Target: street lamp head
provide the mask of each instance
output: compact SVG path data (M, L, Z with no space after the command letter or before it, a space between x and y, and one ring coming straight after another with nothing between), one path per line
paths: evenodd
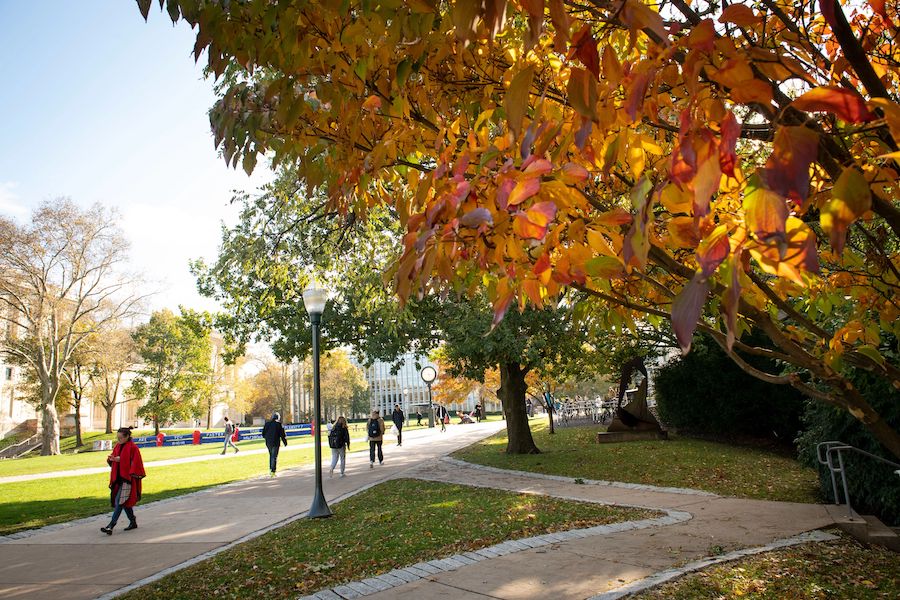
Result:
M421 371L421 377L424 382L429 385L435 381L437 373L434 367L430 366L425 366Z
M317 315L321 315L324 311L327 298L327 294L326 290L322 288L313 280L303 293L303 301L306 309L310 316Z

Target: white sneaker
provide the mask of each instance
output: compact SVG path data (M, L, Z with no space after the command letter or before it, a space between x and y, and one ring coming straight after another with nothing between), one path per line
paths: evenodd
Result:
M346 476L344 473L341 473L340 477L342 478Z
M373 469L374 467L374 462L370 462L370 469Z

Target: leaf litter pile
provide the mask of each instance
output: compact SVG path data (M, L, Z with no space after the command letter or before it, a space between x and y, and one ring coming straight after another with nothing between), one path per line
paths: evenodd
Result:
M335 517L319 520L300 520L127 594L125 598L146 600L180 598L294 598L322 589L380 574L419 562L475 550L505 541L553 532L658 516L653 511L606 506L481 488L413 480L393 480L371 488L334 506Z

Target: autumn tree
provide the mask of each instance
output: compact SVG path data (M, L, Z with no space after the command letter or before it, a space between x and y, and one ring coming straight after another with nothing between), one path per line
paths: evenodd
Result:
M152 420L155 432L159 433L160 423L187 419L198 416L200 408L198 404L211 370L211 354L210 333L193 312L183 310L179 316L168 310L155 311L148 322L137 327L132 335L140 361L135 377L127 391L129 398L144 402L137 411L138 415Z
M121 326L117 326L98 337L93 347L91 368L95 372L94 381L94 397L105 413L105 433L112 433L112 422L113 412L116 406L128 400L120 400L120 393L126 373L133 369L139 360L131 331Z
M897 188L900 133L898 7L875 0L846 9L835 0L787 4L771 0L724 4L667 0L651 5L641 0L554 0L291 4L254 0L224 4L181 0L167 3L170 18L187 20L198 31L195 51L222 85L210 119L219 149L228 163L252 170L260 153L269 153L276 164L292 164L309 191L324 190L334 215L362 218L369 207L389 206L405 228L405 253L391 274L401 298L453 287L470 273L483 274L498 318L515 305L538 305L574 286L631 323L650 315L669 319L685 352L697 327L712 336L744 371L763 380L795 387L814 400L841 407L863 422L888 451L900 457L900 436L853 383L853 374L862 372L900 386L897 362L900 217ZM773 358L785 371L763 372L745 359L756 354ZM743 342L742 333L752 326L769 338L763 346ZM146 18L151 0L138 2Z
M113 324L136 315L142 297L135 292L136 279L125 271L128 245L116 223L116 214L98 205L83 210L67 199L44 202L34 210L28 223L21 225L0 217L0 321L13 333L0 349L29 367L39 385L39 403L44 455L59 453L59 421L56 403L65 372L78 348L92 336L101 334Z
M81 411L83 401L88 398L98 372L94 368L97 339L96 334L86 339L75 351L63 372L64 377L66 381L69 400L68 405L73 409L76 447L83 447L81 423Z
M367 391L368 387L363 371L351 362L347 352L339 348L326 353L321 360L321 398L323 406L323 413L334 418L338 416L351 414L353 409L353 399L362 395ZM307 372L312 373L310 368Z

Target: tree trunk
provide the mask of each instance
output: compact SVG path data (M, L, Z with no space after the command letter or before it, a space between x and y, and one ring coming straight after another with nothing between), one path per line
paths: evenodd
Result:
M154 417L153 420L154 425L155 435L158 435L160 432L159 420Z
M73 394L74 403L73 404L74 408L75 424L76 447L79 448L83 446L81 426L81 396Z
M517 363L505 363L499 365L501 386L498 393L507 423L507 431L508 441L506 454L537 454L541 451L535 445L529 425L525 402L527 386L525 379L526 371Z
M207 431L209 431L211 427L212 404L208 405L207 418L207 422L206 427Z
M55 403L58 386L54 389L50 381L41 381L42 422L41 420L42 434L42 444L41 455L56 455L60 454L59 445L59 421Z
M114 408L114 405L103 405L106 413L106 420L105 433L109 434L112 433L112 412Z

